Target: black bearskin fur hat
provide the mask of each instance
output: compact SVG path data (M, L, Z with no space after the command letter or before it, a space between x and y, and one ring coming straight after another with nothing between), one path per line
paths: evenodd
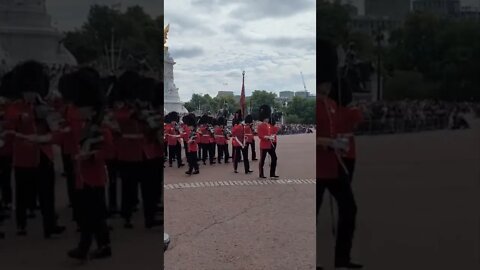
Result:
M250 124L253 123L253 119L252 115L247 115L245 118L245 122L246 124Z
M138 99L142 101L146 101L151 102L155 99L155 93L156 81L152 78L144 77L139 80L139 85L138 89L135 94Z
M223 117L219 117L217 120L218 125L222 125L225 126L226 124L226 119Z
M202 116L201 117L199 121L199 124L210 124L211 120L210 122L210 117L206 114L205 114Z
M190 113L182 117L183 124L184 123L188 126L196 126L196 118L194 114Z
M58 83L58 89L64 100L68 102L74 102L78 94L78 85L76 82L77 78L74 73L69 73L61 76Z
M261 105L259 109L259 120L263 122L264 120L268 118L269 120L271 117L271 110L270 106L266 105Z
M135 99L136 92L138 88L141 78L141 77L137 72L133 71L125 71L119 78L116 84L114 89L116 98L118 100L126 101L130 101Z
M239 109L236 113L235 111L234 118L235 119L236 119L240 122L241 122L243 118L242 113L241 109L240 111Z
M92 107L98 110L105 105L106 99L105 93L101 88L100 76L98 72L92 68L86 67L82 68L74 73L74 80L77 85L78 89L78 94L75 94L73 102L76 106L81 107Z
M168 114L167 113L166 119L167 117L169 121L166 123L172 123L170 122L174 121L178 123L180 119L179 114L177 112L173 111Z
M45 97L49 91L49 78L44 65L38 62L34 61L27 61L16 66L13 71L12 85L13 89L19 93L30 92L34 92L38 93L41 97Z
M210 122L211 120L211 125L214 126L219 125L219 124L216 118L212 117L211 116Z

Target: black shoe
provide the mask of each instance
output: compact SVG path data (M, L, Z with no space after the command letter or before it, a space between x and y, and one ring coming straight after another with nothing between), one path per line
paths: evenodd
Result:
M158 220L154 220L152 221L146 222L145 224L145 228L150 229L154 227L162 226L163 224L164 223Z
M17 236L26 236L27 234L27 233L26 229L22 228L21 228L17 230Z
M227 161L226 160L225 164L229 164L231 162Z
M259 160L255 158L253 159L252 160L252 161L256 161Z
M67 253L68 257L75 259L82 260L86 260L87 258L87 252L83 251L78 248L74 248L76 249L71 250Z
M216 164L216 162L210 162L210 165L212 165Z
M187 171L185 172L187 175L191 175L192 173L192 171Z
M253 172L254 171L249 170L244 173L249 174Z
M185 164L181 164L177 166L179 167L177 168L180 168L184 166L185 166Z
M275 175L273 176L269 176L272 178L278 178L280 177Z
M124 225L124 228L129 229L133 229L133 223L132 225L131 221L126 221Z
M220 161L216 162L219 164L222 164L222 162Z
M103 246L105 247L101 247L94 251L92 253L90 257L93 259L101 259L108 258L112 256L112 252L110 246Z
M56 235L61 234L65 231L66 227L64 226L56 226L51 229L47 230L46 230L44 234L45 238L50 238L51 235Z
M264 178L268 178L262 175L260 175L259 178L266 179Z
M172 167L172 164L169 164L169 167Z
M194 174L199 174L199 170L197 170L192 173Z
M206 165L206 161L203 161L203 165Z
M345 263L337 263L335 264L335 268L340 268L355 269L359 269L363 268L363 265L357 264L351 262L347 262Z
M234 173L238 173L238 171L236 170L234 170Z

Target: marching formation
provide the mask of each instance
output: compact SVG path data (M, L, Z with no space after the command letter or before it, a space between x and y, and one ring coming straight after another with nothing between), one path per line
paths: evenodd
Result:
M199 162L206 166L208 161L210 165L225 163L229 164L232 157L234 173L238 173L238 164L243 161L245 174L253 173L249 162L258 160L256 150L256 137L258 137L260 150L259 177L266 178L264 171L265 160L268 154L271 160L269 176L273 178L279 178L276 174L277 158L276 152L277 146L277 135L279 128L269 106L264 105L259 108L259 119L255 122L251 114L243 117L240 110L235 113L230 126L228 120L222 116L215 118L206 114L200 117L192 113L185 115L181 118L177 112L171 112L165 116L165 124L164 128L165 141L164 150L170 168L175 160L178 168L185 166L182 156L187 157L188 169L185 173L189 175L200 173ZM251 149L251 160L250 158L249 149Z
M27 233L28 218L33 218L38 206L42 216L44 237L48 239L65 231L66 227L61 226L56 213L55 174L55 146L61 149L65 178L72 217L80 233L78 246L68 252L68 257L84 260L89 256L97 259L110 257L112 253L109 233L112 228L107 223L108 218L120 214L124 221L124 228L133 229L132 217L142 202L144 225L147 229L161 225L162 211L161 201L163 182L163 138L162 121L163 84L151 78L144 77L133 71L127 71L118 78L112 77L102 78L95 69L85 67L63 75L58 82L59 99L49 91L49 74L45 66L37 62L29 61L19 65L3 76L0 89L1 102L0 113L1 118L0 135L0 185L1 193L0 222L14 214L18 237L25 237ZM94 238L99 249L89 253ZM0 236L5 237L3 231Z

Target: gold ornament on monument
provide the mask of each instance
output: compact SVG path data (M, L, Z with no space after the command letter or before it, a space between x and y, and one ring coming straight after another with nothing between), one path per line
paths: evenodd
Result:
M165 49L169 49L168 48L166 45L166 44L168 37L169 28L169 24L167 24L167 25L164 29L164 45Z

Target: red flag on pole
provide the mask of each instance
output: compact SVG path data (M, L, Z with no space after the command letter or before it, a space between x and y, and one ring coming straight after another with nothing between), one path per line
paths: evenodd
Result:
M241 92L240 103L242 115L243 119L245 116L245 108L246 104L245 99L245 84L244 86L245 78L245 71L243 71L242 76L243 74L242 84L242 88Z

